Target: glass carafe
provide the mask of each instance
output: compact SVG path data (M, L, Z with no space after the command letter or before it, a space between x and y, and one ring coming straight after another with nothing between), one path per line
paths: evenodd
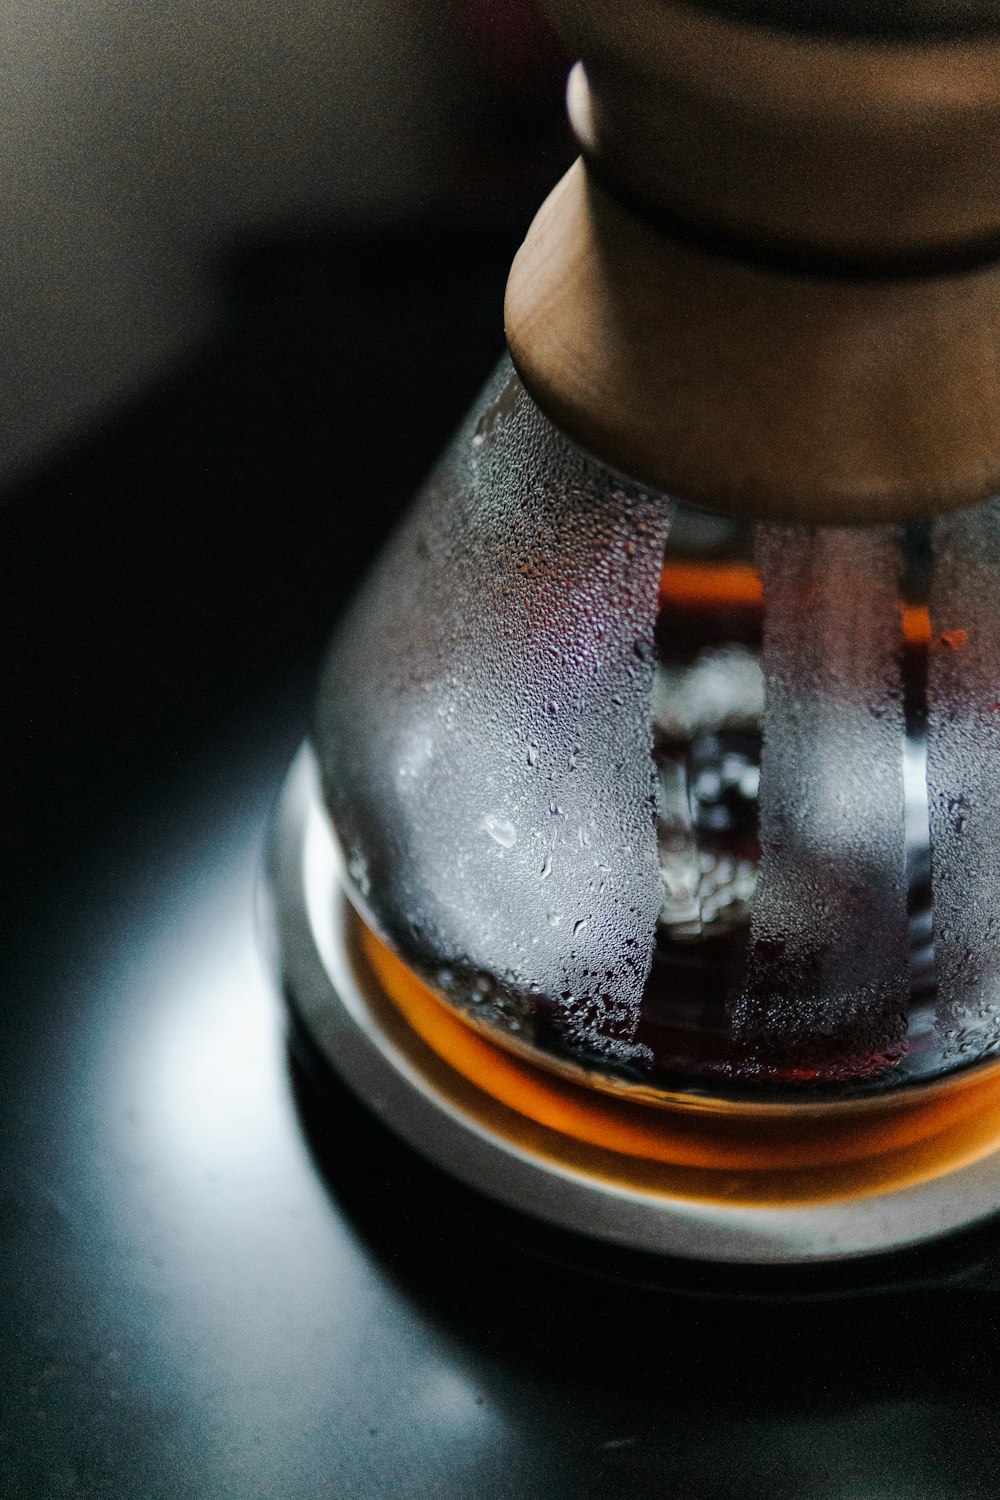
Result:
M458 1175L531 1212L610 1239L696 1256L783 1260L863 1253L941 1232L1000 1208L1000 625L994 600L1000 555L1000 238L1000 51L987 10L966 37L888 33L823 7L807 36L791 3L749 18L738 5L550 0L578 63L567 100L583 155L542 206L513 265L504 308L508 352L341 626L321 684L312 742L318 781L278 864L288 988L326 1056L397 1129Z
M343 627L324 682L315 737L334 826L344 850L347 892L369 930L467 1022L501 1044L604 1089L793 1099L895 1089L983 1061L1000 1045L1000 795L1000 625L992 600L1000 555L1000 507L991 504L924 524L859 526L787 525L715 516L630 482L581 452L542 416L505 359Z

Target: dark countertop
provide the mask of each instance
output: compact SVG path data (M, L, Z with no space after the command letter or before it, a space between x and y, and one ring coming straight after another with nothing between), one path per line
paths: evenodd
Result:
M6 723L0 803L5 829L0 1137L0 1494L14 1496L219 1500L417 1497L565 1500L767 1494L781 1500L954 1500L995 1494L997 1300L972 1284L855 1298L730 1300L718 1280L671 1291L588 1254L579 1260L445 1181L394 1142L325 1074L291 1059L282 1008L254 937L253 897L263 825L305 726L318 649L344 596L493 359L499 339L495 309L514 231L477 230L449 262L429 228L405 239L283 247L235 271L231 338L13 497L3 512Z

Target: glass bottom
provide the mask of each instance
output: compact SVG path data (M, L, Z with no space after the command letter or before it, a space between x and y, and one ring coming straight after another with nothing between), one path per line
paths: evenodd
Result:
M1000 1062L986 1063L929 1083L839 1099L766 1102L660 1091L539 1054L510 1037L498 1042L495 1033L447 1005L376 934L351 907L351 942L384 993L422 1040L469 1081L521 1115L592 1145L693 1173L685 1187L709 1198L718 1191L717 1173L740 1174L740 1184L727 1183L726 1200L753 1203L822 1201L889 1191L938 1178L1000 1147Z
M279 979L293 1010L326 1061L390 1128L441 1168L502 1203L591 1238L665 1255L735 1265L784 1265L840 1261L916 1245L980 1222L1000 1210L1000 1133L996 1071L979 1065L947 1080L837 1104L722 1101L691 1096L654 1102L622 1100L589 1083L572 1081L483 1037L422 984L360 922L345 895L345 869L319 789L315 758L305 746L291 772L268 841L262 915ZM678 1165L680 1154L700 1153L705 1165ZM727 1167L736 1151L752 1165ZM780 1142L791 1166L779 1166ZM382 978L374 968L387 956Z

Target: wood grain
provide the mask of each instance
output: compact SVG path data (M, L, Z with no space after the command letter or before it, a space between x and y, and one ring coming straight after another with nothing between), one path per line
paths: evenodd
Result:
M925 0L921 36L868 38L760 24L674 0L547 0L569 46L582 58L570 77L569 113L585 155L543 205L511 270L504 317L517 370L541 407L577 441L611 465L694 503L747 515L836 523L920 517L982 501L1000 488L1000 44L985 4ZM977 24L958 40L955 19Z
M1000 488L1000 267L995 262L957 275L884 279L824 278L765 269L683 244L646 223L598 186L578 161L543 205L512 267L504 310L507 336L515 366L541 408L582 446L621 470L687 500L730 513L804 521L856 522L919 517L983 500Z

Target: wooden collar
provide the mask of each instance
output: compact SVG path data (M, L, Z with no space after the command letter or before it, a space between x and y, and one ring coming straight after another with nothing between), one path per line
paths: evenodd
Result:
M983 500L1000 488L1000 45L996 38L908 42L807 35L709 15L672 0L552 0L563 30L585 61L571 76L570 115L585 152L542 207L511 270L504 315L514 364L537 402L573 438L616 468L683 498L731 513L807 521L869 521L919 517Z

